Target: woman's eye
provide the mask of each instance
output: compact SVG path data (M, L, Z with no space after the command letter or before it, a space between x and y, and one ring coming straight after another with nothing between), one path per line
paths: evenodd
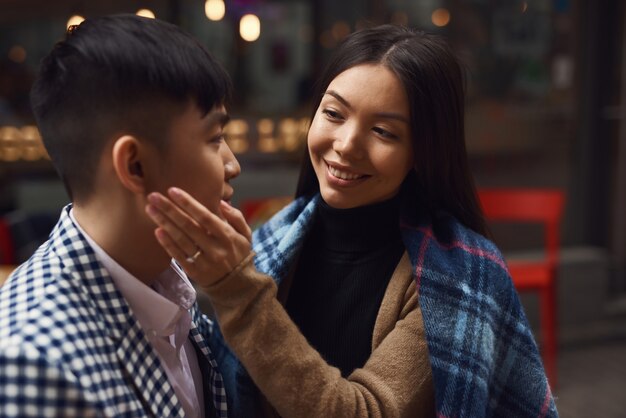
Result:
M341 119L341 116L338 112L331 109L326 109L322 110L323 115L324 114L330 119L337 120Z
M375 133L385 138L392 139L397 139L397 135L394 134L382 128L378 127L374 127L373 130Z

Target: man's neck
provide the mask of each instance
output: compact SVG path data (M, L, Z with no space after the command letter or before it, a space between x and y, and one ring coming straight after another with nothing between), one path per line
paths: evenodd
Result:
M149 221L144 213L140 213L132 205L107 205L105 207L92 202L86 205L74 205L73 210L74 217L80 226L98 246L128 272L149 286L156 280L157 276L169 266L170 258L157 242L153 232L156 227Z

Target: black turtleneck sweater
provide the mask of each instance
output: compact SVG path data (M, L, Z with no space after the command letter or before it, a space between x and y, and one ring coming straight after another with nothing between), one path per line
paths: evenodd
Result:
M313 228L306 240L295 273L286 304L287 311L309 342L323 357L330 364L340 369L345 378L355 369L363 366L371 353L372 336L375 322L387 285L404 251L398 221L398 198L384 202L352 209L334 209L322 201L315 218Z

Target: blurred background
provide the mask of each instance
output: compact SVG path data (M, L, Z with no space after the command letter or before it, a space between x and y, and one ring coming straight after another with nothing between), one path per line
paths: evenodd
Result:
M40 60L64 34L67 26L87 18L114 13L136 13L173 22L195 35L223 64L233 78L236 91L229 109L233 119L228 126L228 141L242 165L242 174L235 182L235 205L246 205L246 201L293 195L308 122L311 90L331 50L353 30L390 22L407 25L447 36L467 69L466 139L472 169L479 189L547 189L559 191L565 198L561 217L554 303L558 325L558 383L554 387L561 416L626 416L626 247L626 31L626 1L614 0L205 0L0 0L0 264L15 265L27 258L45 238L68 199L43 149L29 106L28 93ZM495 240L507 257L542 255L543 233L539 226L492 225ZM523 302L541 343L540 298L532 292L521 292Z

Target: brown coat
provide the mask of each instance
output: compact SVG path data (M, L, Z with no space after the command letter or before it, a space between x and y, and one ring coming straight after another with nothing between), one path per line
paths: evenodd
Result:
M212 302L226 341L241 361L258 387L280 416L287 418L324 417L434 417L434 394L431 370L422 318L408 257L405 253L399 263L386 290L374 327L371 355L364 367L356 370L347 378L342 378L339 370L329 365L307 342L276 297L277 289L273 279L254 270L252 253L230 274L206 290ZM259 415L276 416L266 404L265 413L259 411Z

